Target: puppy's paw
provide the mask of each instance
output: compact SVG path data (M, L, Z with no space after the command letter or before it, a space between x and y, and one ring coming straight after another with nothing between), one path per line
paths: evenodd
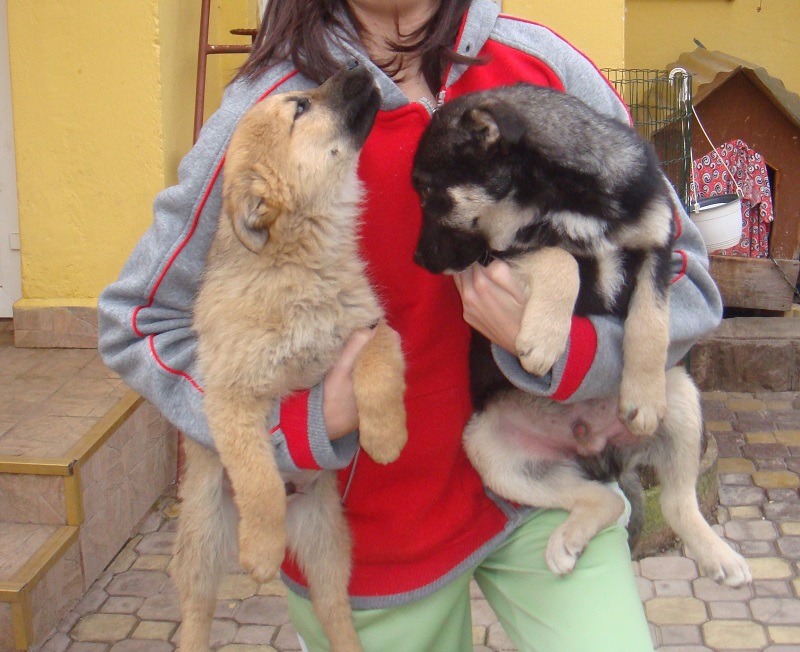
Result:
M359 429L359 441L362 447L372 460L380 464L388 464L398 459L408 439L408 434L404 423L393 426L376 427L362 423Z
M245 527L240 523L239 550L239 560L244 570L258 583L264 583L273 579L276 575L285 556L285 537L281 528L279 536L274 530L262 529L253 529Z
M619 417L633 434L637 436L648 436L653 434L666 414L666 407L665 390L661 392L660 388L649 389L645 386L634 387L623 382L620 394L619 409Z
M521 331L515 342L516 350L522 366L527 372L537 376L543 376L549 372L565 351L569 334L569 327L565 331L555 328L543 328L535 332L531 332L527 329Z
M362 409L359 413L359 443L372 460L380 464L388 464L398 459L408 439L408 434L406 424L406 415L402 393L389 397L368 409Z
M621 404L620 405L619 415L631 433L637 436L649 436L654 433L665 413L665 409L656 408L632 404Z
M733 587L740 587L752 583L752 573L745 559L726 544L720 540L718 545L712 546L710 550L705 550L697 559L698 564L705 575L719 583Z
M585 547L587 542L570 530L565 523L554 530L549 539L545 554L545 560L548 567L554 574L561 576L567 575L573 571L577 562Z

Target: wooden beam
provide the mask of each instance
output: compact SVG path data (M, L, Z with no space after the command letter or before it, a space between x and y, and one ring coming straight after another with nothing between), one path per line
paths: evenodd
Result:
M710 272L718 286L726 307L731 307L780 311L790 310L793 302L794 290L800 270L800 260L781 260L758 258L747 258L728 256L710 256Z

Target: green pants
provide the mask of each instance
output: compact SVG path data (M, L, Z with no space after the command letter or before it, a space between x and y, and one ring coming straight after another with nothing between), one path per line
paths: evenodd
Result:
M466 573L430 595L412 603L385 609L354 611L355 624L366 652L473 652L469 583L473 575L509 637L521 652L653 652L653 646L632 570L626 532L619 524L602 532L592 540L572 573L565 577L557 577L545 566L544 553L549 535L565 518L565 511L540 509L470 573ZM309 652L328 651L327 641L314 615L311 602L290 592L288 602L291 619Z

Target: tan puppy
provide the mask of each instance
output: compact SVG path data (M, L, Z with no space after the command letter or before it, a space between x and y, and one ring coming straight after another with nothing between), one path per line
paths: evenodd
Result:
M333 472L302 472L283 478L276 465L267 430L267 420L277 402L293 391L320 383L354 330L376 326L377 332L356 359L353 375L360 425L360 443L372 458L383 464L397 459L406 441L403 362L398 335L382 321L382 310L367 281L357 250L356 233L362 189L357 176L358 155L376 116L381 97L368 70L359 67L341 71L316 90L273 96L259 103L243 117L233 135L224 168L223 209L194 311L199 363L203 375L205 412L219 455L187 440L186 467L181 489L182 507L172 571L180 592L183 621L181 648L189 652L208 650L210 626L225 553L233 548L238 509L239 561L255 580L263 583L276 575L288 545L308 578L312 601L334 651L362 650L352 623L347 592L350 568L350 541ZM223 489L223 466L233 487L233 502ZM300 490L287 500L284 482L291 480Z

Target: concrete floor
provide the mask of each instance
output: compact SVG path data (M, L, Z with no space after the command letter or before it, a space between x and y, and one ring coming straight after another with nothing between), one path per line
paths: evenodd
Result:
M800 399L796 393L735 394L714 392L703 395L707 429L715 437L719 448L720 504L716 528L749 559L755 580L751 588L735 589L722 587L699 575L695 563L678 549L633 563L655 645L659 652L800 651L800 496ZM164 495L106 571L43 647L43 652L170 652L180 638L178 603L174 587L166 571L178 512L173 490ZM222 588L214 622L213 648L225 652L273 651L290 652L300 649L285 607L285 588L277 581L259 586L244 574L229 574ZM515 649L474 583L472 599L474 650L502 652Z

